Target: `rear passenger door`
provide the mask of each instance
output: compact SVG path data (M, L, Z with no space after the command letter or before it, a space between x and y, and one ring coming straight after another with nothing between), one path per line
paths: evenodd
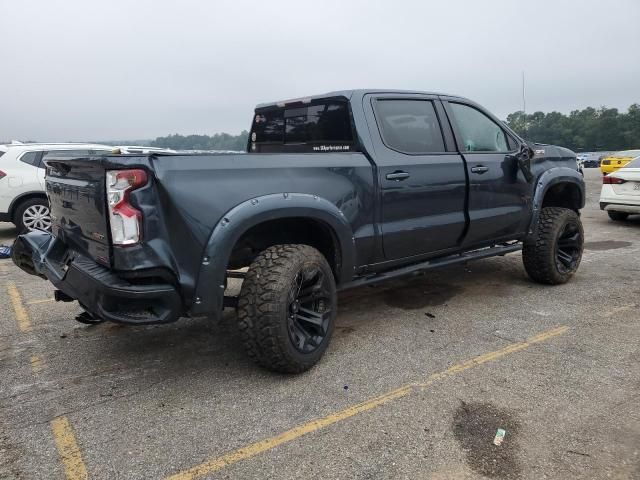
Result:
M521 173L515 155L518 147L516 142L497 121L476 105L455 99L451 99L443 103L451 120L459 149L466 161L469 179L469 228L463 243L464 247L480 246L491 243L495 240L506 240L520 236L526 229L529 217L529 206L531 195L531 186Z
M436 96L423 95L389 94L365 96L364 106L374 147L380 188L380 222L385 260L393 260L433 253L455 247L461 239L465 228L466 179L463 160L456 150L441 104Z

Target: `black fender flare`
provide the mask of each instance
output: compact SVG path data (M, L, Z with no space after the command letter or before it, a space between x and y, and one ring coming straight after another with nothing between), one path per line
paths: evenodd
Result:
M584 179L578 171L567 167L556 167L545 171L539 177L536 182L532 205L533 210L531 221L529 225L528 232L529 236L535 234L538 220L544 199L546 194L550 188L557 184L564 183L568 183L576 185L580 193L580 197L578 209L584 208L585 202L585 188Z
M214 228L204 249L196 282L195 293L191 303L190 313L193 315L214 314L222 310L227 266L234 246L241 236L252 227L269 220L297 217L314 219L325 223L334 233L340 252L341 263L340 271L336 272L339 283L353 279L355 264L355 241L351 227L345 215L331 202L316 195L297 193L276 193L253 198L242 203L229 210L219 221Z

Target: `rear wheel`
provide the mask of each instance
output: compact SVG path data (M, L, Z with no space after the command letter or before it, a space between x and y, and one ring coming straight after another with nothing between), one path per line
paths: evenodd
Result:
M610 219L616 221L623 221L627 219L629 215L629 214L625 212L613 211L609 211L611 210L607 211L607 212Z
M239 328L246 351L255 362L271 370L288 373L297 373L309 369L321 358L328 346L334 327L337 308L337 297L335 283L332 272L324 256L318 250L306 245L276 245L268 248L258 255L251 265L244 280L238 302L238 316Z
M557 207L548 207L541 210L535 235L525 240L523 248L523 262L528 275L537 282L548 284L561 284L567 282L576 271L580 263L583 251L584 235L583 228L579 216L573 210Z
M45 230L49 231L51 228L51 222L49 205L47 200L43 198L32 198L24 201L16 208L14 216L14 222L21 233L36 229Z

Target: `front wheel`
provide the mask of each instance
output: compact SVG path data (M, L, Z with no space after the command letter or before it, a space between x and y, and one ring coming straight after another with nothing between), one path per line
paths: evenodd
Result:
M548 207L541 210L535 234L529 238L525 240L523 247L523 262L528 275L536 282L547 284L559 284L566 283L577 270L583 253L584 235L583 228L578 214L572 210L558 207Z
M327 348L334 328L337 309L337 293L332 271L323 255L315 248L305 245L288 244L269 247L258 255L250 266L241 289L237 309L239 330L247 353L252 360L270 370L287 373L297 373L307 370L320 360Z

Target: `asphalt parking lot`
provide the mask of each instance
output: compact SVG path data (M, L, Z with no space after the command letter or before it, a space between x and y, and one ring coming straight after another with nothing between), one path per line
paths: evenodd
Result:
M615 224L598 207L601 174L595 169L586 170L588 200L583 217L587 243L580 270L571 283L555 287L540 286L527 280L519 254L485 260L387 284L344 292L340 297L337 329L326 357L308 373L287 377L263 371L248 361L240 345L232 310L220 320L188 319L166 326L124 327L108 323L89 327L73 321L80 310L76 303L55 303L51 284L19 271L8 259L0 261L0 478L297 478L640 478L640 216ZM15 233L9 224L0 224L0 243L7 243ZM499 427L507 432L499 447L492 443Z

